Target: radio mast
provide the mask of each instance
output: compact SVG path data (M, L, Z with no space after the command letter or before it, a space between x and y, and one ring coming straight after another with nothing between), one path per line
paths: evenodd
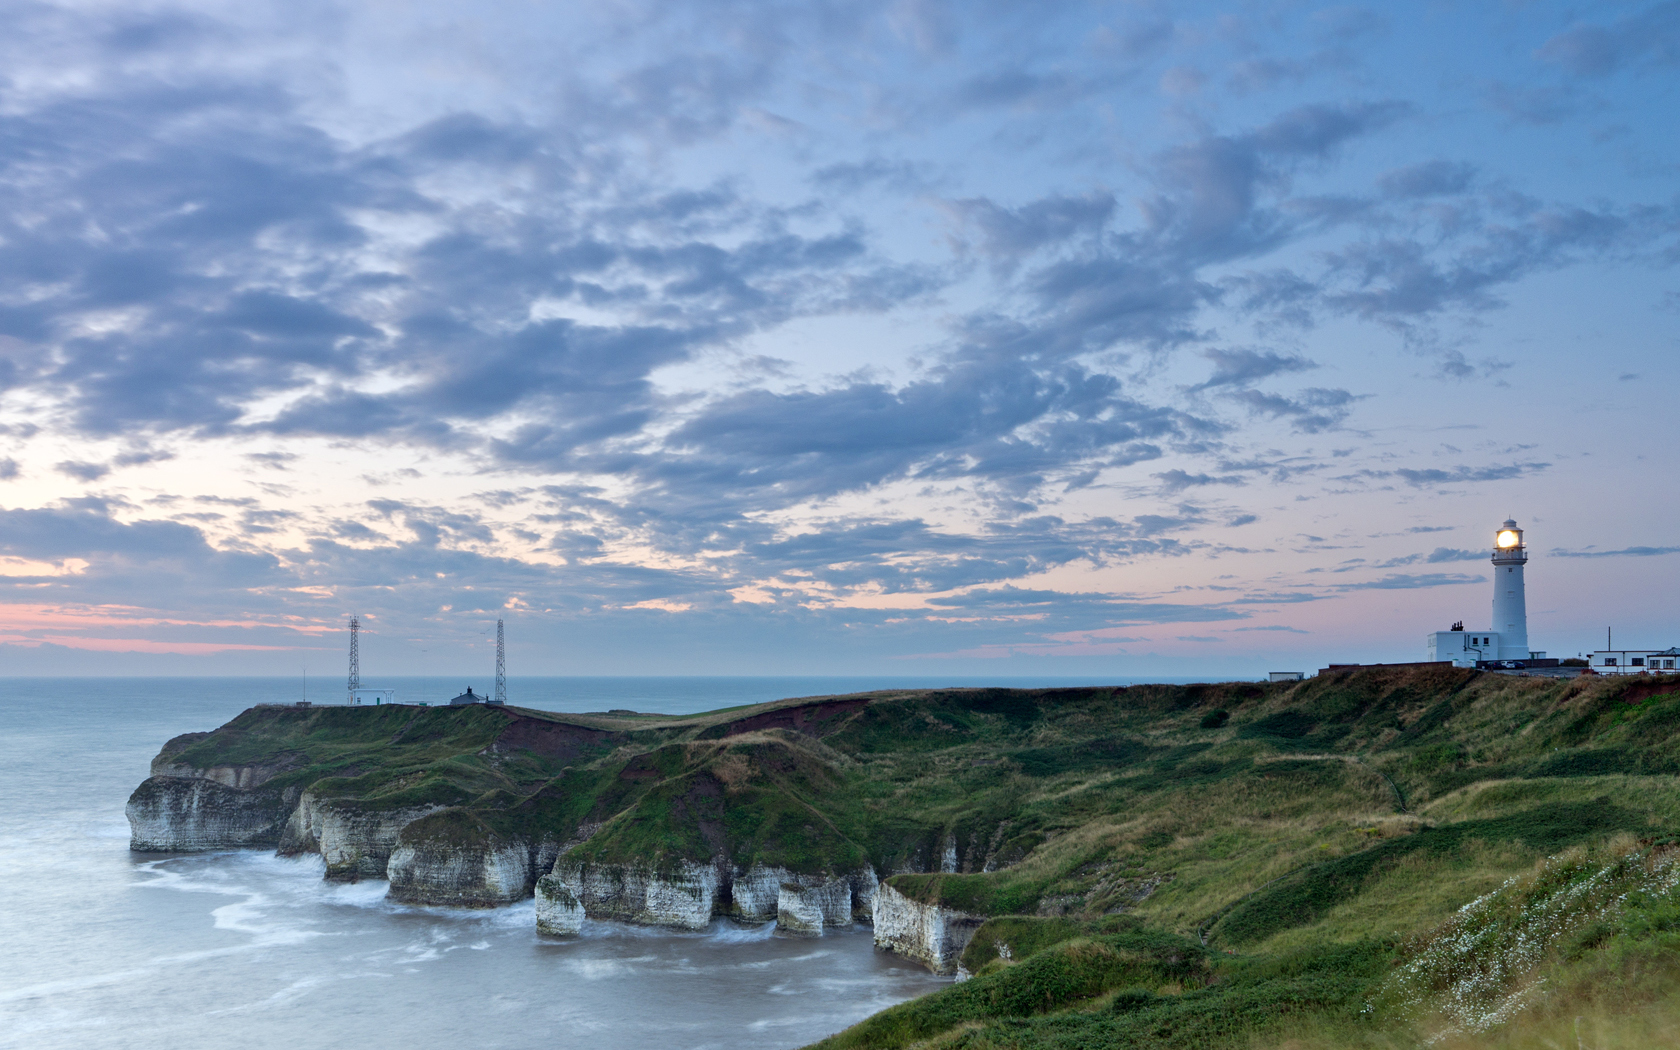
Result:
M355 700L355 693L360 687L359 664L359 617L353 613L350 622L350 634L349 665L347 687L347 703L353 704Z
M506 704L506 694L504 634L503 621L498 618L497 628L496 663L494 693L492 702L496 704Z

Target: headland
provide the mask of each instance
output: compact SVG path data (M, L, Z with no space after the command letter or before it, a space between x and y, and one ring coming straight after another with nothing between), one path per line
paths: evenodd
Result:
M972 981L890 1009L828 1041L834 1046L973 1045L1225 1046L1305 1024L1346 1040L1364 1024L1475 1026L1440 1020L1452 979L1434 972L1401 989L1393 974L1418 965L1473 900L1544 890L1547 864L1662 875L1680 819L1680 678L1524 678L1438 664L1325 673L1305 681L1079 689L894 691L796 699L688 716L558 714L510 706L252 708L217 730L170 739L128 804L134 850L256 849L322 855L328 879L388 878L391 898L418 905L492 907L535 896L539 930L564 937L590 918L698 929L720 916L813 936L827 927L870 921L878 946ZM1523 995L1544 967L1555 988L1618 942L1624 959L1666 941L1625 931L1626 902L1595 911L1599 940L1568 959L1560 946L1482 987L1487 996Z

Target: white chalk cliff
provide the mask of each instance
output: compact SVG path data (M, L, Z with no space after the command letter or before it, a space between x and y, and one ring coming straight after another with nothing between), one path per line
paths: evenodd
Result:
M877 946L919 961L936 972L949 974L957 971L959 958L985 917L912 900L886 883L881 883L875 903L874 940Z

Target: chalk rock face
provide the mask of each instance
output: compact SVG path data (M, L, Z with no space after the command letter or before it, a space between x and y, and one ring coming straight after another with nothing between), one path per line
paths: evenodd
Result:
M848 877L818 877L791 878L779 885L777 922L779 928L798 933L820 933L824 927L849 925L853 920L853 899L852 880Z
M326 879L336 881L356 881L363 878L386 878L389 860L405 825L443 808L437 805L391 809L374 808L349 800L318 798L306 791L280 837L279 852L283 854L318 852L326 862Z
M851 876L799 875L781 867L772 867L756 863L743 872L736 871L730 883L728 914L740 922L757 923L775 921L783 928L801 932L819 932L825 926L849 925L855 918L857 889L863 887L872 906L875 882L874 870L866 868Z
M878 946L919 961L937 973L955 973L960 955L985 917L914 901L883 882L879 887L875 900L874 942Z
M415 820L402 829L387 864L388 898L403 903L473 907L493 907L523 899L531 884L531 850L522 842L511 841L495 834L474 817L458 809Z
M683 861L670 871L658 871L647 865L571 862L563 855L557 862L554 874L582 905L588 918L702 930L708 925L716 909L720 882L717 865Z
M279 840L288 815L297 796L295 788L288 792L239 790L212 779L167 774L148 778L132 793L125 810L131 826L131 850L146 852L182 852L274 846Z
M731 902L728 913L732 918L745 923L762 923L778 920L780 886L792 876L784 868L767 866L756 863L743 872L736 872L731 883Z
M585 912L582 904L559 876L548 874L538 880L535 889L536 922L539 932L559 936L574 936L580 931Z

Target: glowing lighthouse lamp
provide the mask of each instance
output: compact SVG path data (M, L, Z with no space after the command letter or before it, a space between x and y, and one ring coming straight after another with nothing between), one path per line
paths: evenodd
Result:
M1461 622L1454 625L1452 630L1432 633L1426 639L1430 662L1452 662L1456 666L1474 667L1480 662L1505 661L1525 661L1544 658L1545 653L1531 651L1528 646L1524 569L1528 555L1521 530L1514 520L1507 519L1496 533L1491 561L1494 570L1491 630L1466 632Z

